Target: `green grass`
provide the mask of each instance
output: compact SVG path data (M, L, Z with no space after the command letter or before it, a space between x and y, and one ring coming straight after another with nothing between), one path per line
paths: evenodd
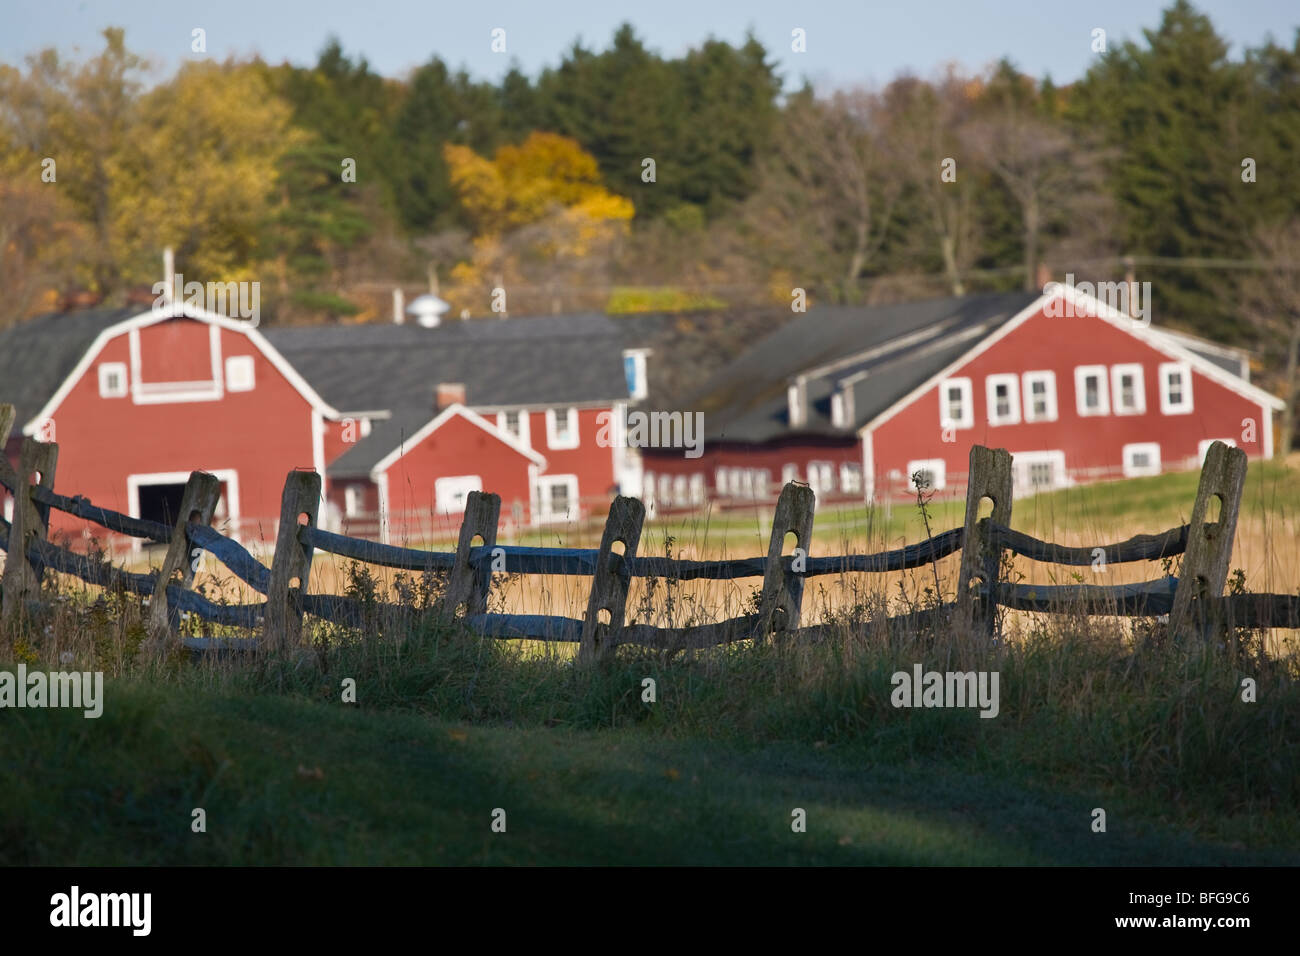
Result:
M6 864L611 864L1199 864L1300 862L1296 852L1249 851L1191 837L1157 821L1136 801L996 779L933 761L863 762L853 753L822 752L787 742L742 749L699 738L667 739L641 729L590 731L466 727L414 714L371 712L271 695L240 697L118 684L110 689L112 705L98 723L65 714L25 713L7 728L0 861ZM1091 833L1090 810L1109 807L1108 832ZM807 811L807 833L793 833L790 814L797 807ZM194 807L207 810L207 833L190 832ZM506 833L491 832L494 809L506 810Z
M1150 621L1130 632L1111 619L1039 618L996 648L963 639L949 626L893 634L839 612L837 636L819 645L736 647L673 657L625 648L610 666L586 671L542 645L479 639L421 622L352 633L321 627L317 652L291 661L135 661L142 632L139 603L120 595L91 605L84 594L63 592L47 622L0 638L0 671L20 660L43 669L100 669L109 674L104 715L95 721L65 711L0 710L0 864L489 863L556 864L1300 864L1300 659L1269 660L1254 634L1231 655L1172 645ZM1016 502L1016 525L1088 533L1104 525L1153 532L1187 520L1198 475L1186 473L1067 490ZM1001 713L989 721L972 710L901 710L890 706L890 675L917 662L936 670L996 670L1001 676ZM1252 464L1242 514L1266 516L1273 539L1296 512L1300 479L1282 466ZM884 536L917 540L924 535L916 509L896 504L889 516L860 509L818 513L821 528L874 520ZM736 535L737 553L750 552L749 533L766 536L755 514L712 516L708 534ZM930 508L934 531L960 524L960 504L939 501ZM697 518L657 528L690 539L703 531ZM357 680L359 703L341 703L340 681ZM1257 702L1240 700L1244 677L1258 681ZM207 811L207 833L189 829L195 807ZM493 809L506 810L507 833L491 832ZM791 831L793 809L807 811L807 833ZM1107 813L1107 833L1090 828L1097 806ZM656 680L657 701L641 700L645 677ZM663 538L652 528L642 553L658 552Z
M626 655L608 669L585 672L553 658L527 658L510 645L430 632L402 647L363 642L337 647L326 660L209 667L179 660L107 683L104 716L94 721L66 711L6 710L0 742L0 864L470 864L679 863L702 864L1300 864L1300 747L1290 726L1300 704L1295 675L1274 665L1259 670L1260 704L1238 702L1235 672L1212 657L1161 652L1128 659L1103 640L1063 646L1038 638L979 661L941 641L868 648L734 648L691 660ZM941 667L947 655L954 669L997 666L1002 676L1001 715L988 721L972 711L892 709L888 675L918 659ZM358 704L341 703L340 681L357 679ZM191 810L206 810L207 833L191 833ZM657 702L640 699L645 675L657 680ZM1095 807L1107 810L1107 833L1090 830ZM807 833L791 831L793 809L807 811ZM506 810L506 834L490 830L494 808Z

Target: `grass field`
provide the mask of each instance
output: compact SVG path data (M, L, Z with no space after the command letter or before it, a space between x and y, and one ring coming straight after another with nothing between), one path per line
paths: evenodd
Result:
M737 647L668 656L627 649L609 669L579 670L565 650L480 639L425 621L402 633L349 633L318 627L316 652L285 661L136 661L143 633L139 603L125 597L93 602L63 583L50 619L0 637L0 668L99 669L109 675L103 717L53 710L0 710L0 864L240 863L1053 864L1300 864L1300 664L1285 648L1266 655L1253 639L1234 662L1214 648L1202 651L1161 641L1159 627L1023 615L1001 645L989 648L942 627L903 634L845 626L835 639L813 646ZM1014 526L1057 540L1101 542L1186 521L1197 476L1178 474L1060 492L1016 502ZM1298 478L1290 467L1254 465L1248 484L1238 556L1279 591L1300 583L1294 556ZM999 716L983 720L971 709L899 709L890 705L891 675L916 663L928 669L997 671L1002 679ZM919 540L917 512L896 506L890 516L819 513L816 550L829 554L845 528L867 542ZM710 553L755 554L745 519L730 514L707 528ZM556 613L575 613L564 597L517 578L507 581ZM701 528L685 522L647 530L689 541ZM960 523L939 501L930 512L933 531ZM931 572L922 568L901 590L915 601ZM1242 677L1257 681L1256 703L1241 701ZM356 680L356 703L342 702L343 680ZM190 829L195 807L206 812L206 833ZM806 833L791 829L795 808L806 811ZM506 833L491 830L495 809L505 810ZM1093 830L1095 808L1106 812L1106 832ZM655 702L643 700L646 677L655 680ZM736 594L715 595L724 611Z

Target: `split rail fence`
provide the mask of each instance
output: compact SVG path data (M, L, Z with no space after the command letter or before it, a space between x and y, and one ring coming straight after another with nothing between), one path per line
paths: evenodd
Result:
M72 575L95 585L150 596L147 623L154 647L177 639L193 650L244 648L284 652L300 644L305 614L350 627L364 627L376 609L405 612L401 605L368 605L346 595L309 593L307 585L315 551L410 572L442 572L447 576L439 612L486 636L577 642L581 660L607 657L620 643L666 649L707 647L738 640L818 636L820 626L800 627L804 580L815 575L894 572L921 567L961 551L956 601L906 617L943 614L948 625L993 635L997 606L1035 612L1157 617L1168 615L1171 634L1207 638L1216 627L1300 627L1300 597L1285 595L1223 595L1246 470L1245 453L1216 441L1207 454L1189 525L1098 547L1064 547L1012 530L1012 457L1005 449L972 448L964 525L899 549L870 554L816 557L809 554L815 501L812 489L792 481L779 494L767 556L706 562L637 555L646 510L638 499L620 496L613 499L598 550L496 545L501 500L496 494L470 493L455 552L415 550L337 534L316 527L323 479L312 471L291 471L285 482L276 544L269 569L240 544L209 526L220 491L217 477L193 471L185 488L175 527L132 517L54 492L58 445L24 438L17 472L0 455L0 483L14 495L13 523L0 520L0 545L8 552L2 582L3 616L10 619L36 600L46 570ZM756 613L713 623L673 629L626 622L626 605L632 577L656 577L670 580L763 578ZM592 584L584 618L487 612L492 573L590 575ZM1004 550L1041 562L1078 566L1157 560L1182 555L1181 575L1127 585L1022 585L998 580ZM168 546L160 568L151 574L132 573L47 541L50 510L66 512L116 533ZM209 553L266 600L242 605L219 604L190 589L201 552ZM180 612L259 633L251 638L177 638ZM13 424L12 406L0 406L0 448ZM1206 522L1211 500L1219 499L1218 521ZM993 512L981 520L978 509L987 497ZM796 539L793 553L783 553L790 532Z

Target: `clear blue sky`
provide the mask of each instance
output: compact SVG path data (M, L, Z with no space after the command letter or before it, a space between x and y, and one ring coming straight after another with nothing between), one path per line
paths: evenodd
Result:
M350 54L362 53L379 73L397 77L435 55L481 79L499 78L514 58L530 76L556 61L577 37L589 47L604 48L619 22L630 21L647 44L665 55L677 55L710 35L737 43L750 29L770 51L790 88L806 77L821 87L883 83L905 69L927 76L950 60L976 70L1007 54L1024 72L1065 83L1080 77L1091 61L1091 30L1103 27L1111 43L1156 25L1167 0L804 0L795 3L772 0L357 0L175 0L0 0L0 61L15 64L38 49L97 51L99 30L112 24L126 27L128 47L152 59L165 77L190 56L191 29L205 28L209 56L259 54L269 61L311 64L330 33L339 35ZM1234 55L1269 35L1289 45L1300 22L1298 0L1199 0L1196 5L1233 44ZM506 29L507 54L492 53L490 32L495 26ZM791 30L807 30L807 53L791 52Z

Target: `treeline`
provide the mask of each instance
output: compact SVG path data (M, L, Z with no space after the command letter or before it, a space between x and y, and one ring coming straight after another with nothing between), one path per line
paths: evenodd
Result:
M796 286L823 300L875 301L980 290L1041 287L1042 275L1121 279L1126 255L1153 288L1155 318L1282 355L1300 321L1300 299L1280 307L1293 274L1264 265L1294 256L1300 200L1294 157L1300 141L1300 33L1288 47L1269 40L1235 60L1207 17L1180 0L1141 39L1100 49L1086 77L1068 87L1021 74L1009 59L978 75L900 76L881 89L786 93L767 50L752 37L738 46L712 39L674 59L649 50L628 25L600 52L576 45L536 78L512 69L499 83L479 81L435 58L401 80L383 77L332 40L310 68L250 61L190 61L165 83L145 88L148 65L130 52L122 30L107 30L102 53L74 64L47 50L22 65L0 65L0 323L52 306L60 293L79 288L112 303L160 278L160 250L171 245L187 279L261 281L266 322L386 318L391 287L435 285L460 313L487 314L499 287L511 313L583 309L681 308L786 301Z

